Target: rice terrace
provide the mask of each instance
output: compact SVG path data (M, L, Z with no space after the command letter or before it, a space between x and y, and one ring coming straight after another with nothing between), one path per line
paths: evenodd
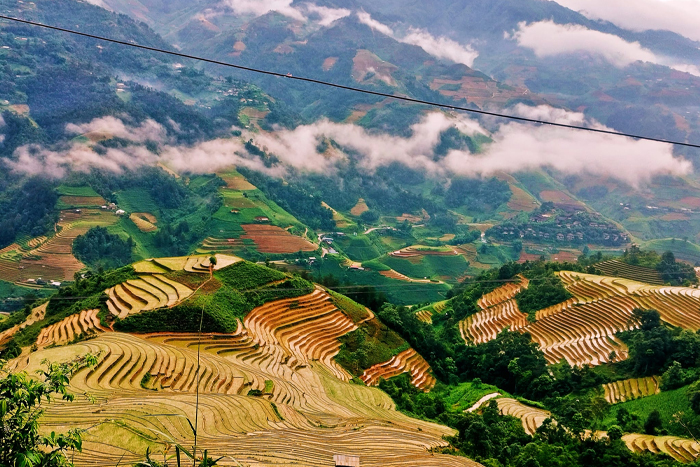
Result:
M582 1L500 0L296 0L0 0L0 467L700 467L700 11L697 0Z

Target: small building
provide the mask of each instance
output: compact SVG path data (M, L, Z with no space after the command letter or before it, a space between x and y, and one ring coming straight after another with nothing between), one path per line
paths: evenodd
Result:
M125 215L127 213L124 210L120 209L115 212L116 215L121 216Z
M238 209L231 209L230 213L233 214L240 214L240 210Z
M255 216L255 221L258 222L268 222L271 220L267 217L261 216L257 216L256 218Z
M336 467L360 467L360 458L356 456L334 455L333 459Z
M60 288L62 284L61 282L55 281L50 281L50 285L53 287L57 287Z

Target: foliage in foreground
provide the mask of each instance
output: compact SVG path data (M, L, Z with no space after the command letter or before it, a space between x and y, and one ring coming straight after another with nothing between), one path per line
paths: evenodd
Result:
M0 434L0 465L10 467L63 467L72 466L67 457L69 451L81 451L82 446L81 430L75 429L63 434L52 433L46 436L39 434L39 419L43 413L42 404L56 397L68 401L73 401L75 397L68 389L70 378L79 370L97 363L97 356L89 354L67 363L43 363L47 365L47 369L39 372L40 380L31 378L27 373L12 373L4 369L5 362L0 361Z

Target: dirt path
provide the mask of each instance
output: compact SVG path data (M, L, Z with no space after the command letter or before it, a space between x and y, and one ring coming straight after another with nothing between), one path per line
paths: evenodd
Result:
M480 408L484 403L488 401L501 395L500 393L496 392L497 393L492 393L485 396L480 399L471 407L465 410L465 412L473 412Z

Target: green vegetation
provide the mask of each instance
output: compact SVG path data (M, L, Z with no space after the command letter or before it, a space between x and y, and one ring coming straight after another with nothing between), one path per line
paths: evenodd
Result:
M5 190L0 193L0 249L12 243L21 235L38 236L43 234L53 227L54 223L59 219L54 207L59 198L49 181L37 178L28 180L23 183L17 183L11 188Z
M97 365L97 356L88 354L70 362L64 363L47 363L47 368L41 372L39 381L25 373L9 373L4 366L4 362L0 362L0 418L2 425L0 432L0 465L17 467L39 465L49 467L68 467L73 465L69 459L75 451L82 452L82 430L74 429L66 433L52 433L48 436L40 434L39 420L43 412L42 407L53 399L59 399L70 402L74 400L75 395L68 390L70 378L76 373L84 368Z
M656 252L652 250L643 250L633 244L629 249L626 250L620 260L633 266L640 266L655 269L660 276L662 281L674 285L679 285L683 284L687 285L699 283L693 267L685 263L676 261L675 254L671 251L667 251L660 255Z
M239 290L247 290L262 286L271 282L284 280L286 276L284 273L248 262L240 262L216 272L215 275L222 283L229 287Z
M10 312L22 309L23 307L32 303L40 298L45 298L53 294L54 290L28 288L19 286L13 283L0 280L0 311Z
M395 355L409 348L407 343L394 331L390 329L377 319L373 319L362 324L358 329L339 338L342 345L339 353L334 359L354 376L360 376L367 369L376 364L388 361Z
M175 307L139 313L115 322L114 326L118 331L139 333L156 332L198 332L200 328L200 319L202 331L228 333L236 331L239 322L253 309L270 301L307 295L313 291L313 284L297 276L290 277L277 271L253 264L237 263L217 272L214 279L203 283L199 291L183 302ZM275 284L262 287L271 282ZM245 277L248 272L251 277Z
M535 321L535 313L539 310L561 303L573 297L564 287L560 279L551 272L547 271L548 275L532 274L526 274L530 280L528 288L521 291L515 296L520 311L527 314L530 321Z
M122 267L132 262L132 253L134 242L130 237L126 240L116 235L110 234L106 228L100 227L93 227L86 234L78 236L75 240L72 247L74 256L91 267L106 269Z

